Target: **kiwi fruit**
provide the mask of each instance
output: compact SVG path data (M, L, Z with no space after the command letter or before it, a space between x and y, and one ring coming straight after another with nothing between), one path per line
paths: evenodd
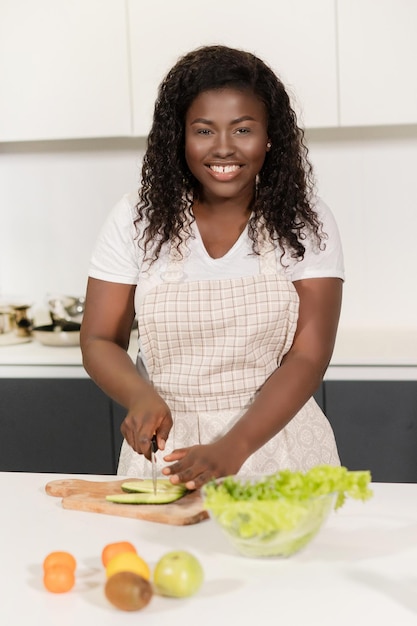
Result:
M147 607L153 596L153 589L151 583L139 575L128 571L121 571L108 578L105 585L105 596L112 605L121 610L128 611L137 611Z

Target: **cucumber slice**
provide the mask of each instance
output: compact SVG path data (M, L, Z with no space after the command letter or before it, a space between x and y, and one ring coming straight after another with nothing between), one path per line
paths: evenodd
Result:
M126 482L121 485L122 490L129 493L154 493L153 483L151 479L143 479L145 480ZM187 491L186 487L183 485L174 485L167 479L157 479L157 494L163 494L170 493L182 495Z
M147 492L145 493L142 492L117 494L105 496L107 501L120 504L132 504L136 505L145 504L165 504L173 502L180 499L185 493L185 491L180 492L177 490L172 492L167 491L163 492L157 491L157 494Z

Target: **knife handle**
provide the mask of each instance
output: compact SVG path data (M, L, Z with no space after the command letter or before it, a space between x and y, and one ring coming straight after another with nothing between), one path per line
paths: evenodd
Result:
M154 454L155 453L158 451L158 446L157 442L156 435L154 434L151 439L151 450Z

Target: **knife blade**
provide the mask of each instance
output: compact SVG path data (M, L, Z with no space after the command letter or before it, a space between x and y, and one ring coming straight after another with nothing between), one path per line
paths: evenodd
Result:
M153 435L151 441L151 452L152 474L152 479L154 495L156 495L157 491L157 473L156 454L158 447L156 437L156 435Z

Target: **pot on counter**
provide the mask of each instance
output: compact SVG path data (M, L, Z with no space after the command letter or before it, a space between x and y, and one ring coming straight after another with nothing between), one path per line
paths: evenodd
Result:
M48 306L51 318L54 323L60 323L63 321L68 321L81 323L84 311L85 299L84 295L79 297L62 295L56 295L54 296L49 296L48 301Z
M0 307L0 334L3 335L12 333L18 337L23 338L31 337L32 321L29 317L29 313L30 305L16 305L10 304L8 305L4 305Z
M0 309L0 334L3 334L11 332L14 330L14 319L13 310L11 306L2 306Z
M15 327L15 332L18 337L27 337L31 336L32 324L32 320L29 319L28 313L30 306L28 305L13 306L14 321Z

